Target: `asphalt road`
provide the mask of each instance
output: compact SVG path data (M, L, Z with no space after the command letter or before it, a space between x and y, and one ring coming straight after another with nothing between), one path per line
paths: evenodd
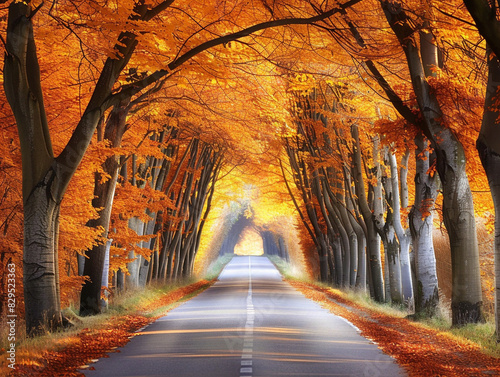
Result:
M283 282L279 273L266 257L236 256L224 269L217 283L196 297L181 305L144 329L117 353L113 353L91 365L96 369L83 371L88 377L135 376L210 377L302 376L306 377L321 376L406 376L404 370L374 344L360 335L356 328L345 320L330 313Z

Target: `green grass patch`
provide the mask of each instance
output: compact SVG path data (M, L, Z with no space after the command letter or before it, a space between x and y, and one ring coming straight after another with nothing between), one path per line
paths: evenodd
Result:
M231 261L234 256L234 254L227 254L217 258L214 262L212 262L206 270L203 278L207 280L211 280L214 279L219 276L225 266Z

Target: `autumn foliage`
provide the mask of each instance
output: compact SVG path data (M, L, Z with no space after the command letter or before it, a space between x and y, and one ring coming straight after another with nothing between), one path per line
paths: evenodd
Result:
M484 174L485 155L496 147L486 145L481 161L475 143L485 131L484 113L499 111L483 103L497 103L492 82L492 57L468 10L460 1L251 1L189 1L131 0L113 1L4 2L0 11L0 32L3 44L0 102L0 295L6 303L5 265L17 265L17 311L26 317L28 333L37 334L49 315L49 329L66 324L60 308L79 302L81 315L94 315L105 309L105 297L129 288L139 288L156 281L167 284L204 270L218 255L233 251L243 230L250 228L263 238L264 252L290 259L327 284L366 291L379 302L389 301L434 316L439 298L432 227L447 228L455 283L450 297L454 324L483 321L480 260L481 250L475 230L476 218L483 217L488 231L494 232L493 173ZM48 270L40 274L37 265Z

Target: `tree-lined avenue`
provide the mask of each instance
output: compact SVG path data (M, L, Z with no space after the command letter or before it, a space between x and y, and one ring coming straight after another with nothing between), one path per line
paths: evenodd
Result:
M218 376L365 376L370 375L405 376L404 370L374 344L360 335L355 327L343 319L332 314L296 291L281 279L281 275L266 257L244 256L235 256L222 272L217 283L196 297L173 310L141 331L125 347L92 365L96 369L84 371L87 377L106 376Z
M139 332L123 350L85 370L90 375L241 375L419 375L458 375L458 370L483 372L500 363L482 360L491 354L500 358L500 267L500 46L493 31L500 27L500 2L477 0L224 0L195 2L187 0L0 0L0 35L5 51L0 57L0 363L24 377L26 367L53 376L52 370L81 368L114 347L123 345L138 328L165 316ZM421 336L413 321L467 338L488 355L477 356L471 347L462 358L481 359L477 367L451 366L443 351L455 349L430 338L408 338L404 330ZM30 338L39 338L45 353L74 355L71 366L38 356ZM166 314L171 302L211 284L231 257L218 282L205 292ZM398 311L398 320L371 320L371 304ZM106 341L98 351L87 342L93 335ZM52 340L52 334L78 338L77 343ZM322 305L322 309L299 294L291 286ZM17 320L11 331L6 325L10 315ZM370 309L359 314L358 301ZM423 348L428 354L414 362ZM291 279L284 283L278 270Z

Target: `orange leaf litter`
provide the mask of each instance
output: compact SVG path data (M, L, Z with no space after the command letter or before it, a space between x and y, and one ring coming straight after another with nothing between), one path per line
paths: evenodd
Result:
M437 376L462 376L466 377L475 376L500 375L500 359L486 355L480 351L479 345L471 342L461 342L439 331L428 328L403 318L399 318L379 313L369 309L363 308L344 298L333 290L295 281L289 281L290 284L309 298L320 303L331 312L347 319L361 330L362 335L376 342L383 351L396 359L399 364L405 368L410 376L426 377Z

